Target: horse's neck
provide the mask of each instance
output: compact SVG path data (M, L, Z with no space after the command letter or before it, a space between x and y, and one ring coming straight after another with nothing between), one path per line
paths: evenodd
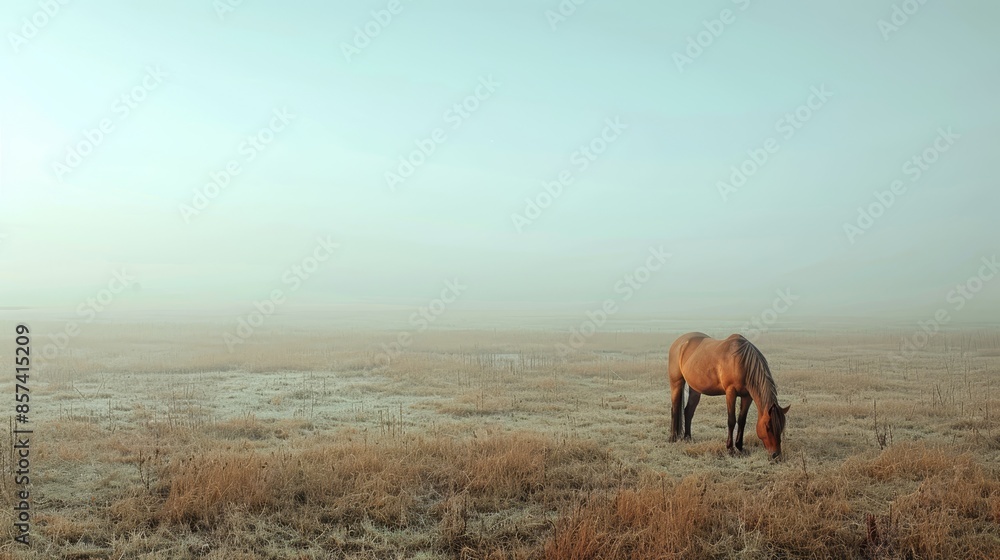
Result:
M772 383L764 383L763 386L750 386L747 388L753 401L757 408L758 414L776 402L775 396L775 389Z

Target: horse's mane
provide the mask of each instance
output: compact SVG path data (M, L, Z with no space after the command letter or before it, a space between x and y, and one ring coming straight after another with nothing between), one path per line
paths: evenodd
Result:
M776 412L772 413L771 417L776 433L781 435L785 426L785 416L778 404L777 389L766 359L756 346L744 337L738 337L734 353L739 359L745 373L745 381L748 390L756 401L760 411L767 410L773 407Z

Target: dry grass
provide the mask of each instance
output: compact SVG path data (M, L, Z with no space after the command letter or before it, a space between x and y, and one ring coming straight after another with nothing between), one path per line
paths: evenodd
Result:
M1000 480L967 454L952 456L947 451L920 444L887 449L873 458L856 460L845 466L816 473L803 472L772 479L762 485L747 487L748 479L722 480L707 473L689 475L677 482L664 479L621 490L609 497L591 498L563 518L545 549L546 559L564 559L771 556L815 557L992 558L1000 548L997 511L1000 506ZM888 511L866 512L870 499L882 489L879 483L897 479L920 481L916 487L896 487L895 498L888 501Z
M687 476L681 482L619 490L613 497L589 499L562 519L545 547L545 557L552 559L583 560L610 558L657 558L682 555L693 557L706 555L707 550L699 537L711 533L712 506L706 498L707 482L700 476Z
M367 443L344 435L328 443L314 441L310 447L263 454L238 448L175 459L162 470L161 489L166 498L155 520L198 527L212 527L226 511L234 508L254 513L294 514L298 508L321 508L324 517L346 525L370 522L389 527L405 527L415 524L437 503L459 494L465 497L466 506L476 511L492 511L515 507L524 502L554 500L582 481L546 479L547 469L600 459L601 453L585 442L553 443L535 435L514 433L478 440L415 437L401 441Z
M36 415L34 548L26 551L12 546L10 508L0 509L0 557L37 558L554 558L1000 558L1000 437L994 381L1000 363L1000 335L988 328L940 334L923 354L901 365L888 360L901 334L882 330L844 333L770 332L759 341L775 372L782 404L791 403L783 464L770 463L749 426L746 456L729 456L724 447L723 399L704 398L695 418L695 442L667 444L666 348L676 333L626 332L599 334L564 361L553 350L566 336L555 332L427 331L404 353L385 362L378 349L396 333L298 330L260 333L230 356L200 326L182 330L163 325L91 328L59 364L42 366L31 398ZM2 476L0 493L11 498L10 476ZM0 469L11 469L8 454L0 454Z

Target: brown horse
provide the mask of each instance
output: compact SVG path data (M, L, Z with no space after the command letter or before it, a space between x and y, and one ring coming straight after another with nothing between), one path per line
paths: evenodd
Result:
M672 404L672 430L671 441L676 441L681 435L681 418L685 384L689 390L687 405L683 408L684 424L684 439L691 438L691 421L702 394L713 396L726 395L728 414L727 450L733 452L733 430L737 423L736 398L740 396L740 408L735 449L742 452L744 428L751 400L757 405L758 417L756 432L773 459L781 456L781 436L785 426L785 416L790 407L781 408L778 404L776 387L766 360L759 350L748 340L739 334L734 334L723 340L716 340L702 333L692 332L679 337L670 347L668 366Z

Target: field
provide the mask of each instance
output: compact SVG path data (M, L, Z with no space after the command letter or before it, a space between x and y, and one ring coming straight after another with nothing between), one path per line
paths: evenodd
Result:
M753 430L756 409L749 414L746 455L726 454L724 399L705 397L695 415L692 442L668 443L667 347L681 331L628 329L597 333L580 349L563 356L555 351L568 335L553 329L431 330L414 335L412 345L389 360L380 349L397 335L390 331L296 327L264 328L229 354L212 324L92 324L54 359L32 373L32 546L28 550L13 544L13 508L0 509L1 558L282 558L555 559L787 557L870 558L1000 558L1000 386L1000 329L972 328L937 334L912 358L895 362L888 357L912 331L881 328L766 332L754 340L770 362L782 405L790 404L782 463L770 462ZM0 477L0 492L12 503L13 477ZM14 456L4 451L0 467L9 474ZM722 338L732 331L706 331Z

